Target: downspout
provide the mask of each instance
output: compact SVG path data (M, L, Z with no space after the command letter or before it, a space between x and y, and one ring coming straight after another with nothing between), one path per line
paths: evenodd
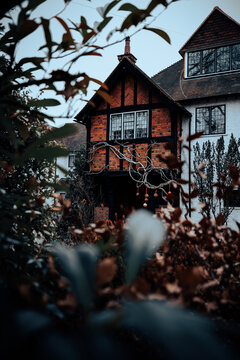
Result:
M192 151L191 146L191 126L192 114L189 119L189 133L188 137L189 139L189 157L188 161L189 161L188 167L189 175L189 215L191 218L191 200L190 196L191 190L191 149Z

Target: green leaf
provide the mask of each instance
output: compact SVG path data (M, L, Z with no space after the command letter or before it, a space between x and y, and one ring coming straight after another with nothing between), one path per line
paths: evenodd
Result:
M29 57L21 59L17 65L17 66L21 67L23 65L27 63L32 63L38 67L39 68L43 69L43 67L41 65L42 62L44 62L44 58L40 57Z
M184 309L155 300L156 301L150 301L132 302L128 301L123 304L124 317L120 325L139 335L143 336L149 340L161 350L164 359L185 360L200 360L204 359L213 360L237 359L231 352L226 344L217 335L215 329L215 324L208 319L199 315ZM109 321L114 314L110 314L104 318ZM103 315L100 319L104 320Z
M99 32L103 30L104 26L105 28L106 26L110 21L112 18L113 17L105 17L103 21L98 25L97 29Z
M37 147L36 144L29 146L24 153L19 156L18 157L17 155L15 160L17 164L21 164L26 161L33 158L39 160L44 160L53 161L55 158L63 156L68 156L69 152L69 151L58 146L47 146L42 148L38 147Z
M127 223L126 241L127 255L126 280L127 284L131 284L136 276L140 268L140 266L152 256L154 252L156 252L165 238L165 229L163 224L161 220L157 218L153 218L152 214L144 209L136 211L128 218Z
M31 10L31 11L35 10L38 6L45 2L47 0L29 0L28 7L27 5L27 10Z
M130 3L126 3L122 5L118 10L124 11L128 11L134 13L139 13L141 10L137 8L137 7Z
M95 282L96 266L98 258L98 252L96 247L88 245L80 245L80 246L70 249L63 246L57 246L54 252L59 259L62 266L63 271L64 275L68 278L71 284L72 288L78 299L85 309L88 309L92 306L94 297L94 286Z
M171 44L171 41L167 33L164 31L160 29L156 28L152 28L144 27L145 30L148 30L155 33L161 37L170 44Z
M46 41L46 45L48 49L48 60L50 60L52 56L52 42L51 33L49 27L49 20L47 19L41 18L43 28Z
M37 108L44 107L49 107L54 106L61 105L61 104L58 100L50 98L45 98L47 99L32 100L27 104L31 107L39 107Z

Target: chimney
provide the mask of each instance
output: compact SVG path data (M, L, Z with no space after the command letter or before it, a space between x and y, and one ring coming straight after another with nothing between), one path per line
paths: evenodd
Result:
M131 55L130 48L130 38L128 35L125 39L125 51L123 55L118 55L118 60L120 61L124 58L128 58L131 62L135 64L137 59L135 57L132 53Z
M130 54L130 38L128 35L125 40L125 54Z

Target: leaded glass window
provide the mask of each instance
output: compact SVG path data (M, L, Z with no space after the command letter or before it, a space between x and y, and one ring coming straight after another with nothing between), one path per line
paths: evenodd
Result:
M123 116L123 123L124 131L123 138L126 139L133 139L134 137L134 113L124 113Z
M202 73L205 74L213 73L214 72L215 58L215 53L213 49L208 49L210 50L204 50L202 54Z
M225 105L217 105L215 106L204 107L198 108L196 110L196 131L203 131L205 135L216 134L221 134L225 133Z
M75 154L70 154L68 158L68 165L69 167L73 167L74 166L75 158Z
M189 53L188 60L188 76L195 76L200 74L200 53L199 51L197 52Z
M221 47L217 49L217 72L222 72L230 70L230 47L228 46L224 47Z
M136 138L138 138L147 137L148 125L148 112L146 111L141 111L136 113Z
M190 52L188 54L188 77L198 76L217 73L225 72L229 71L240 70L240 44L235 44L237 45L232 45L219 47L215 48L198 51Z
M111 139L113 140L117 140L122 138L122 114L115 114L111 116Z
M112 114L110 118L110 127L109 140L121 140L139 138L143 138L148 136L149 114L148 109L143 111L129 112L117 114Z
M240 69L240 44L236 44L238 45L233 45L232 48L232 69L235 70Z

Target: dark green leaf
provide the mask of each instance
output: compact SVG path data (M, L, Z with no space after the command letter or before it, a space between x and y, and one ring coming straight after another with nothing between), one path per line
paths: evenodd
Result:
M105 17L103 21L98 25L97 29L99 32L102 31L105 26L109 23L112 18L113 17Z
M121 325L130 329L136 333L146 337L157 345L164 353L163 358L169 359L180 360L200 360L204 359L213 360L218 360L233 359L233 356L225 344L217 336L215 332L214 325L211 321L206 318L202 317L187 310L170 305L157 301L143 301L141 302L125 302L124 307L124 316Z
M58 100L50 98L45 98L47 99L32 100L27 104L31 107L39 107L37 108L43 107L47 107L56 106L61 104Z
M48 49L48 60L50 60L52 56L52 40L50 31L49 26L49 20L47 19L41 18L42 24L44 31L46 41L46 45Z
M80 303L85 307L83 308L89 309L92 305L94 297L94 286L95 280L96 266L98 258L98 252L96 248L92 246L88 245L82 245L78 247L70 249L62 246L57 246L55 252L59 259L61 263L64 274L69 280L71 284L73 290L78 298Z
M126 3L122 5L119 9L119 10L124 11L128 11L134 13L139 13L141 10L137 8L137 7L130 3Z
M152 28L144 27L144 29L151 31L155 33L161 37L170 44L171 44L171 41L167 33L164 31L160 29L156 28Z

